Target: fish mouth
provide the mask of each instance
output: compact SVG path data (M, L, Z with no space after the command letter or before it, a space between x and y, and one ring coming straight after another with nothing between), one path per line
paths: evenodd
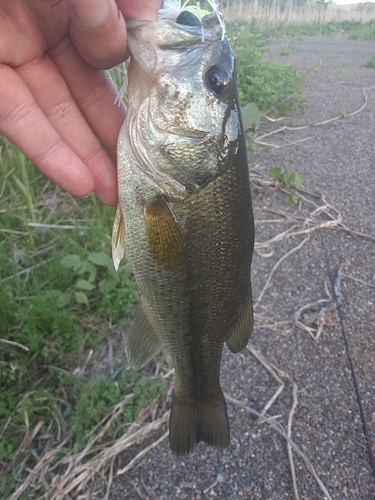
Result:
M172 127L168 128L167 132L174 135L185 138L198 139L203 139L207 137L208 133L208 132L197 130L188 129L184 129L176 127Z

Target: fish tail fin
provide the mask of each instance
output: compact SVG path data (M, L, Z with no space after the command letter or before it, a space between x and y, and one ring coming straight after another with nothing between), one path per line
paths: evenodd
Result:
M193 450L200 441L202 441L209 445L215 446L221 448L227 447L230 441L229 430L229 426L223 393L220 388L220 393L217 398L206 403L196 403L189 401L177 394L174 395L172 405L169 426L169 441L172 452L178 455L183 455L188 453Z

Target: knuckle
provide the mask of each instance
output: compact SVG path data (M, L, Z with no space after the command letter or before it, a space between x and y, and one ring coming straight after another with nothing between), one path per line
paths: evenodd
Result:
M111 82L111 79L108 72L103 70L102 73L103 73L102 77L99 82L94 86L88 90L88 92L84 96L80 97L77 101L78 106L82 109L84 107L89 107L94 104L96 104L106 99L108 94L108 83Z
M46 163L51 159L58 157L64 148L64 143L62 139L58 139L53 143L47 141L43 144L40 145L38 149L34 154L30 155L30 159L34 164L38 165Z

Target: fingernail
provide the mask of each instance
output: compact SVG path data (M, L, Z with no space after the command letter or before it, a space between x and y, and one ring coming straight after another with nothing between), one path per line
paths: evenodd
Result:
M104 23L109 17L110 11L108 0L75 0L73 3L73 8L76 15L79 21L83 24L89 27L94 27Z

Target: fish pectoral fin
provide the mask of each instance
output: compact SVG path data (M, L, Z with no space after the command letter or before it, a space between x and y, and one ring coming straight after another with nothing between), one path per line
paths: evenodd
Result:
M125 238L126 234L124 216L119 204L116 209L112 234L112 257L116 271L118 270L119 265L125 254Z
M229 426L224 397L221 388L217 398L203 403L196 403L187 401L177 393L173 397L172 405L169 424L169 441L172 452L177 455L183 455L188 453L194 449L198 443L202 441L207 444L221 448L229 446L230 438Z
M151 205L145 207L145 216L148 246L151 255L155 263L167 270L174 270L182 265L183 261L183 247L181 238L175 218L166 200L159 198L156 202Z
M125 350L129 365L134 368L140 368L149 362L159 351L163 345L163 341L157 334L146 314L142 305L140 305L137 310L126 335Z
M251 287L248 294L246 299L244 307L241 312L240 316L234 329L226 341L228 347L233 353L237 353L243 350L246 346L249 340L251 334L253 330L253 319L252 298Z

